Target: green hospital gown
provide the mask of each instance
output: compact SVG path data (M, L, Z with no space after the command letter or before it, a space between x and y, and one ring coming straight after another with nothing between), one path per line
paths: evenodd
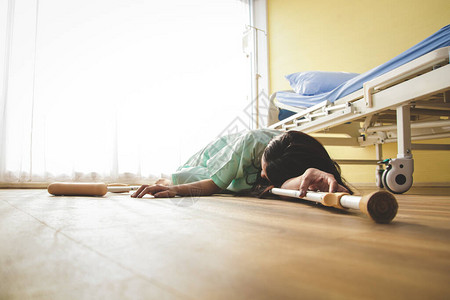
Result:
M255 182L261 167L261 158L264 150L272 138L283 133L277 130L265 129L259 129L246 132L233 134L221 137L209 144L194 155L172 175L172 180L174 184L180 184L193 182L211 178L217 186L224 190L228 190L234 192L250 189Z

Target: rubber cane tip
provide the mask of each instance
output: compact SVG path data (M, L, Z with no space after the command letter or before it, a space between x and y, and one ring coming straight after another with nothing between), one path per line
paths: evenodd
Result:
M264 198L268 196L269 194L270 196L270 192L273 187L274 189L274 186L273 185L266 187L258 196L258 197L263 199Z
M391 193L384 191L377 191L362 197L360 203L360 210L367 214L371 218L378 223L388 223L392 221L396 215L398 210L398 204L395 197Z

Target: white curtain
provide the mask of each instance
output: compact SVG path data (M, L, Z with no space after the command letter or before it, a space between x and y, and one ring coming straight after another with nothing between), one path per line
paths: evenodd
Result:
M248 60L242 51L242 34L249 16L247 2L232 0L173 0L169 1L151 0L2 0L0 6L0 91L0 182L48 182L56 180L147 182L173 171L191 155L226 129L238 115L241 122L251 122L242 113L249 104L248 98L250 75Z

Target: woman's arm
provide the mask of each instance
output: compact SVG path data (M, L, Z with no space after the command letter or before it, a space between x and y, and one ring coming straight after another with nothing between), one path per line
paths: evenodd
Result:
M292 178L283 183L282 188L286 189L299 190L300 192L300 197L306 196L306 192L309 190L328 192L349 192L346 188L339 184L338 183L333 175L314 168L311 168L306 170L304 174L300 176Z
M141 198L148 193L156 198L164 198L175 197L176 195L183 196L205 196L220 192L222 189L217 186L211 179L204 180L186 184L175 185L171 186L157 185L143 185L130 197L137 198Z

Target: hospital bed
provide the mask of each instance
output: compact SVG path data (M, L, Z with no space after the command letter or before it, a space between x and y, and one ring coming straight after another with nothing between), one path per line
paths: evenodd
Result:
M414 165L411 150L450 150L450 144L418 144L411 141L446 138L450 137L450 66L449 62L450 42L450 24L415 46L382 65L345 82L332 91L315 95L300 95L292 91L281 91L273 94L269 100L281 111L289 111L292 115L268 127L283 130L296 130L312 134L322 133L322 137L318 138L324 145L355 146L365 146L376 145L376 160L336 160L342 164L377 164L376 181L379 187L385 187L393 193L404 193L412 186ZM381 144L397 142L398 153L396 158L383 160Z

